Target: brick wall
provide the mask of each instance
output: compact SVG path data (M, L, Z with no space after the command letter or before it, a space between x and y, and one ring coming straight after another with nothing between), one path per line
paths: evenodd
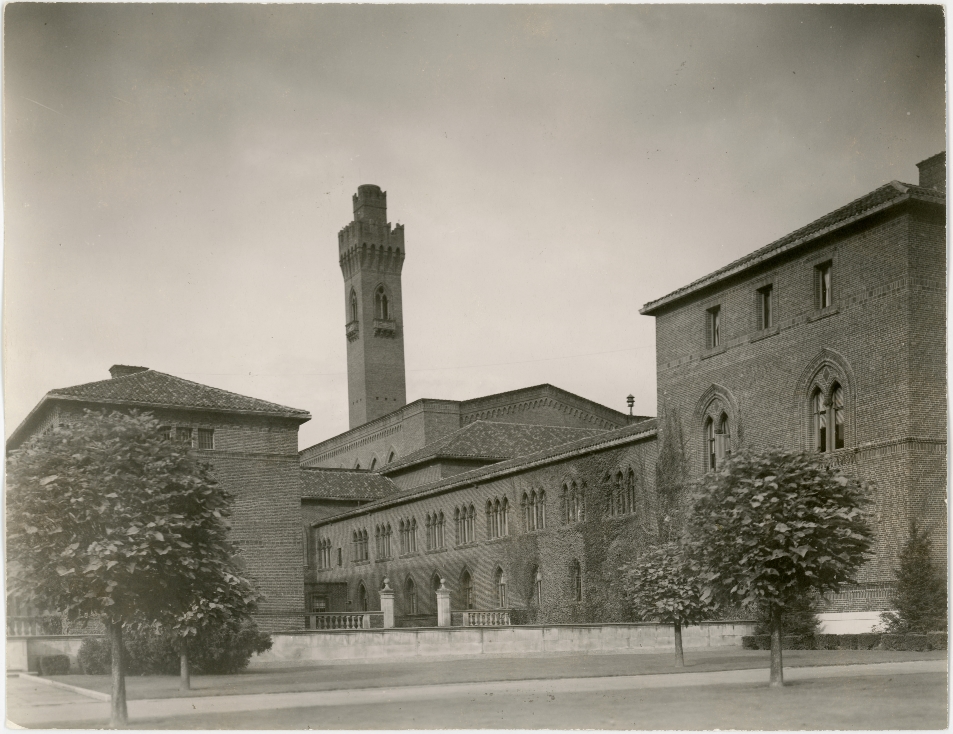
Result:
M813 448L809 406L811 385L837 380L845 390L846 447L833 457L858 477L874 483L872 517L876 535L875 556L858 577L865 589L892 582L898 550L906 538L909 518L916 517L931 525L938 560L946 556L946 497L945 230L945 222L935 206L903 205L818 240L809 248L751 268L734 278L656 312L658 391L659 410L677 417L686 440L691 474L695 477L706 469L704 422L709 401L728 413L732 446ZM822 311L815 307L814 270L818 263L832 262L833 307ZM775 326L758 330L755 303L757 289L773 284ZM705 311L716 304L722 309L722 346L706 348ZM864 594L849 594L837 603L865 607Z
M436 496L407 501L401 505L322 525L316 530L316 537L331 539L335 553L341 547L345 565L315 571L316 583L347 583L351 610L356 609L359 583L365 585L371 610L379 609L379 590L386 575L396 592L397 615L407 614L406 580L413 577L418 593L418 609L421 614L436 613L433 578L443 577L451 591L451 608L464 609L462 582L464 570L472 577L475 609L490 609L498 607L495 573L501 568L506 576L508 606L525 610L526 622L630 621L619 587L617 567L634 556L655 531L656 509L654 474L655 440L646 437L620 447L592 452L499 478L463 485ZM608 474L630 468L637 474L638 511L619 518L607 518ZM546 529L527 531L520 508L523 492L546 491ZM570 524L566 520L561 487L572 479L586 486L584 521ZM509 502L508 534L502 538L488 539L485 501L505 498ZM472 504L476 511L475 542L458 546L455 535L454 509ZM426 514L444 512L446 549L426 551ZM417 552L400 558L398 522L413 517L417 522ZM391 524L393 559L375 559L375 526ZM352 559L351 533L359 527L368 531L370 561L355 563ZM583 602L574 601L570 563L579 561L583 578ZM534 568L542 571L542 606L537 605L533 596Z

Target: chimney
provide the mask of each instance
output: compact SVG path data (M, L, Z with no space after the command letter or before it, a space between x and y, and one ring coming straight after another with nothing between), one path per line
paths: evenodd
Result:
M112 365L109 370L110 374L113 379L141 372L147 371L151 368L146 367L122 365Z
M919 186L926 188L933 189L944 194L946 193L946 171L945 150L917 164L919 171Z

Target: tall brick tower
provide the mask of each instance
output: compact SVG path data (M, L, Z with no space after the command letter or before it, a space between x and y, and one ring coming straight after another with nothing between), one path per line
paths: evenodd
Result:
M354 220L339 232L339 257L345 284L346 325L348 373L349 427L354 428L406 405L401 282L400 276L404 257L404 227L398 224L392 228L386 218L386 194L377 185L361 185L353 199Z

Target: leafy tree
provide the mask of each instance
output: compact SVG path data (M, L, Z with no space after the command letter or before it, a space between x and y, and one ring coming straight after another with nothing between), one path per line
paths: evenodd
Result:
M82 418L39 436L9 456L7 466L7 518L10 583L13 591L43 609L58 610L72 620L99 617L107 628L112 648L112 725L121 727L127 720L122 648L123 627L161 621L185 637L196 634L206 619L220 619L246 613L254 602L254 591L233 569L233 551L226 538L230 495L216 483L208 465L198 462L189 446L164 437L157 421L147 414L87 411Z
M947 627L947 597L945 577L937 567L933 559L930 540L915 521L911 521L908 539L901 552L899 567L896 574L897 586L892 603L897 612L887 612L881 615L881 621L887 632L900 634L913 633L925 634L936 631L945 631Z
M771 686L783 686L781 642L783 612L813 590L818 593L837 590L852 579L870 547L870 531L863 509L866 502L866 487L823 463L824 455L797 453L773 449L762 452L741 450L699 480L689 522L691 550L694 565L715 601L767 608L770 620L771 638Z
M623 588L637 618L646 621L653 621L674 626L676 667L684 667L684 659L681 630L682 625L695 624L704 619L711 610L712 604L703 598L703 591L698 582L698 577L690 567L678 543L671 542L649 548L638 560L622 567Z

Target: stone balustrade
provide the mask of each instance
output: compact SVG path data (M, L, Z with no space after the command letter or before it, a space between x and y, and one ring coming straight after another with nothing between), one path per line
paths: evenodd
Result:
M463 626L470 627L478 627L511 626L511 619L510 610L499 609L495 610L475 610L463 611L462 616Z
M358 613L314 613L305 615L305 629L318 630L347 630L370 629L374 626L380 627L384 625L372 625L372 617L383 617L381 612L360 612Z

